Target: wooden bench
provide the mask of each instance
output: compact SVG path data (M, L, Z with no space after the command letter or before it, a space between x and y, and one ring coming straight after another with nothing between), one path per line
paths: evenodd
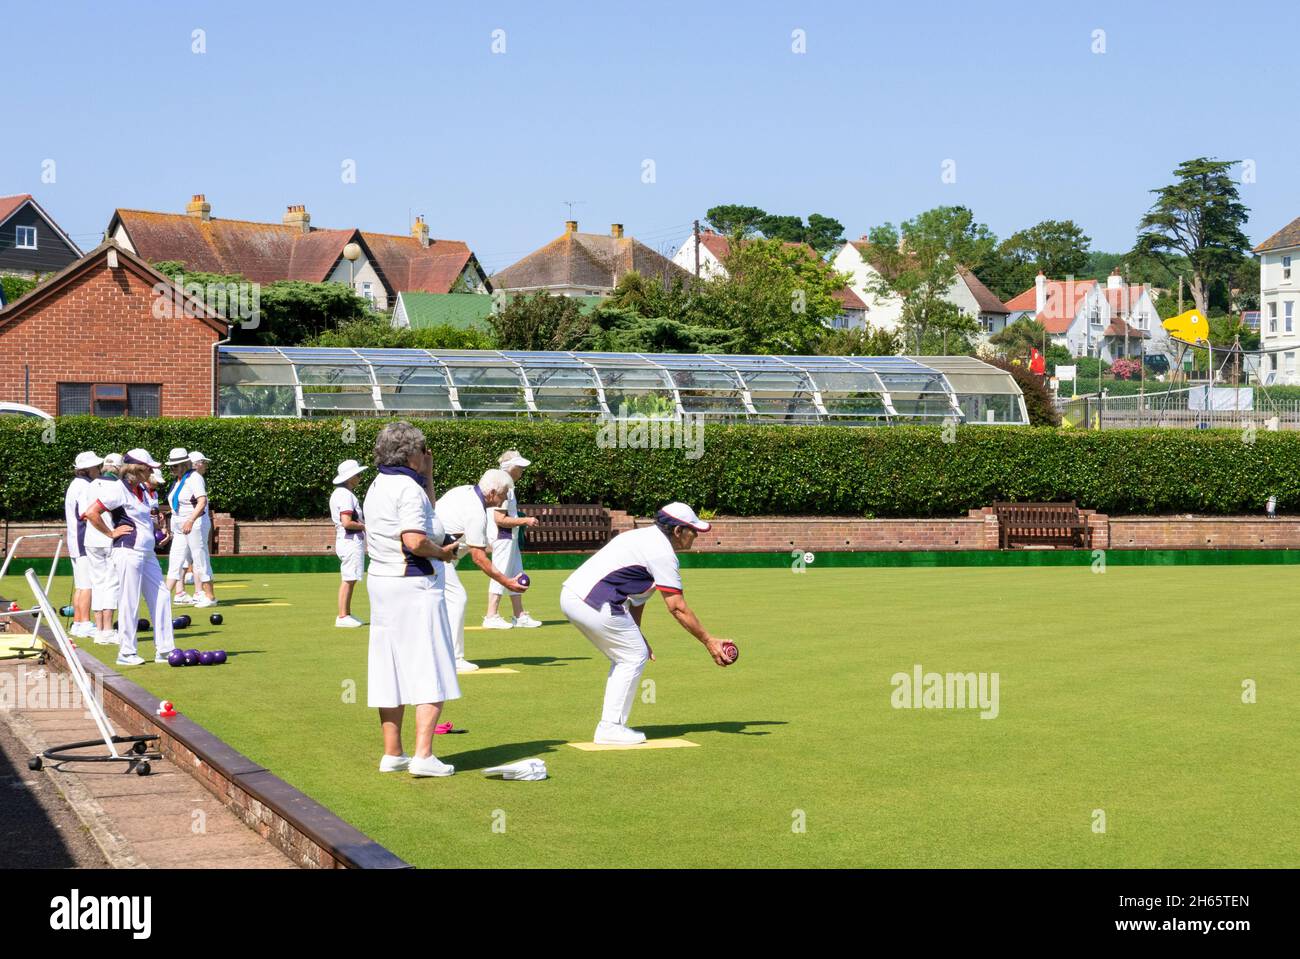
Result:
M1091 529L1073 501L1067 503L994 503L993 508L999 522L999 548L1007 549L1030 547L1075 548L1091 548Z
M520 549L535 552L579 551L600 549L612 537L612 522L609 512L599 504L562 505L546 504L520 504L519 514L538 518L537 526L520 528Z

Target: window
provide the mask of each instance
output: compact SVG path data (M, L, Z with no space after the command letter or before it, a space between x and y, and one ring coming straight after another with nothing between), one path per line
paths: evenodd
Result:
M1286 333L1293 333L1293 313L1294 301L1286 301L1284 305L1284 328Z
M1091 309L1090 318L1091 326L1101 326L1101 315L1099 307L1094 306Z
M37 243L37 231L35 226L20 226L16 226L16 248L34 250L38 248Z
M1268 304L1269 312L1269 323L1268 332L1276 334L1277 330L1277 305L1275 301Z
M1289 282L1291 278L1291 265L1292 257L1288 255L1282 257L1282 278L1284 282Z
M58 415L93 415L103 417L155 417L161 414L160 396L162 388L157 384L118 384L58 383Z

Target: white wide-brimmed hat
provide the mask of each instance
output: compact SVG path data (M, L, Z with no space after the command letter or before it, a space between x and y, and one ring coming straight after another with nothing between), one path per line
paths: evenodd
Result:
M166 465L173 466L189 462L191 456L185 448L178 447L171 449L167 459Z
M531 461L521 456L517 450L507 450L499 459L499 468L503 470L507 470L513 467L525 468L531 465Z
M204 454L196 450L194 450L189 453L189 459L192 464L196 464L200 462L211 462Z
M147 450L140 448L135 448L128 451L123 458L123 464L129 464L144 465L154 468L158 468L161 464L154 460Z
M86 451L78 454L74 462L74 470L80 470L102 465L105 460L92 451Z
M334 485L338 485L342 483L364 471L366 467L362 465L357 461L353 459L348 459L339 464L336 477L332 481Z

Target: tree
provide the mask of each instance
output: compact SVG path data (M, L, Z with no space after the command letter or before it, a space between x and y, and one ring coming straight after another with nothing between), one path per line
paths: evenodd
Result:
M1030 357L1034 348L1044 352L1044 345L1047 341L1047 332L1042 323L1032 317L1024 316L989 337L989 343L996 348L1004 355L1010 358L1026 359Z
M715 231L723 235L745 237L758 231L758 222L768 215L765 211L756 207L731 204L712 207L706 213L707 224Z
M1249 247L1242 229L1249 210L1240 202L1237 186L1227 172L1236 161L1220 161L1201 157L1180 163L1174 172L1178 182L1152 191L1158 198L1139 224L1139 234L1134 251L1138 256L1151 256L1166 262L1178 253L1187 259L1189 285L1196 308L1207 314L1209 307L1209 288L1213 281L1227 279Z
M820 254L824 256L844 241L844 226L836 219L813 213L808 216L805 234L805 241Z
M975 223L970 209L958 206L934 208L897 227L888 223L871 231L869 239L873 265L880 277L868 285L869 291L876 296L898 295L903 301L902 322L909 348L914 347L918 353L951 337L961 343L979 330L977 319L962 312L946 298L957 276L959 266L984 262L997 239L983 224Z
M768 214L763 217L758 223L758 228L764 237L792 243L801 243L806 241L806 228L801 216Z
M896 355L902 353L904 347L902 337L898 332L868 325L862 329L839 329L827 330L820 341L817 351L818 355L839 356L881 356Z
M1014 234L1002 242L976 269L977 274L1001 299L1007 300L1033 286L1036 275L1040 270L1051 278L1082 277L1090 265L1090 238L1071 220L1062 221L1048 220Z
M499 312L495 311L488 317L496 340L501 350L521 350L564 351L584 348L592 330L591 320L582 313L579 301L569 297L552 295L544 290L529 295L511 298Z
M1060 426L1060 417L1051 394L1043 378L1032 373L1022 364L994 358L985 361L989 364L1009 372L1021 390L1029 418L1029 426Z
M371 317L344 322L335 329L327 330L304 341L303 346L345 348L461 349L494 349L495 344L489 331L474 327L462 328L445 325L418 329L393 327L387 317Z

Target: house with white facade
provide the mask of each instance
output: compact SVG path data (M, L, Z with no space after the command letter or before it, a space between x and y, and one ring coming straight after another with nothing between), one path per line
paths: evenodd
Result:
M730 251L730 243L727 237L713 231L701 231L698 235L692 232L678 249L672 258L672 262L691 273L705 278L726 277L728 273L724 263Z
M1297 371L1297 359L1300 355L1300 319L1297 315L1300 298L1300 218L1297 218L1255 247L1254 252L1260 256L1260 349L1266 352L1261 371L1266 383L1295 384L1300 381Z
M864 235L860 240L846 242L835 252L831 262L835 270L850 276L849 287L865 305L864 322L874 327L892 331L897 330L900 324L903 307L903 300L895 294L874 292L881 279L881 275L870 260L870 244Z
M1074 357L1099 356L1105 363L1124 357L1135 358L1153 351L1149 343L1155 326L1163 334L1148 293L1135 297L1115 273L1104 287L1094 279L1078 280L1049 280L1040 270L1033 287L1006 302L1008 324L1025 317L1034 318L1043 325L1052 344L1066 347ZM1126 320L1140 317L1149 325L1144 331Z

